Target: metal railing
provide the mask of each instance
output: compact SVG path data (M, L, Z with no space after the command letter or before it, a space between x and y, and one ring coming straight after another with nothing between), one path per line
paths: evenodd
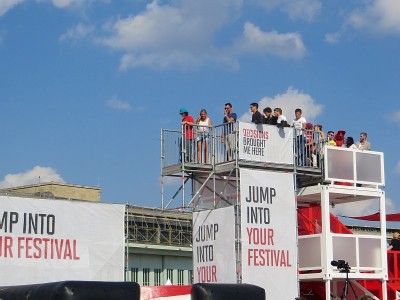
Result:
M163 129L161 131L161 155L163 168L170 166L189 163L213 165L234 161L239 158L239 140L240 136L237 123L228 123L211 127L207 127L195 125L190 126L190 130L185 129L189 126L183 125L180 131ZM323 156L323 148L325 141L318 140L319 133L312 130L303 130L299 132L294 129L293 151L294 159L294 165L300 167L321 168ZM263 125L272 127L271 125Z

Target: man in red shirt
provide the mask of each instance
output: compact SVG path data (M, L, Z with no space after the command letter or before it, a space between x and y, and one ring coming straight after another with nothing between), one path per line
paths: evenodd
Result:
M193 130L194 120L192 116L190 116L186 108L182 107L179 112L179 113L182 117L182 130L183 138L182 136L183 145L180 146L182 152L185 153L185 162L193 162L194 160L194 152L193 148L194 140ZM181 162L182 160L182 154L181 156Z

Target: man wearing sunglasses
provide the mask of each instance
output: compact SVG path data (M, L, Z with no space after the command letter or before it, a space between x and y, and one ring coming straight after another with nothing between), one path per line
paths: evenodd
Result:
M224 112L224 116L223 121L224 127L223 138L222 136L221 142L225 144L225 149L226 149L228 161L232 160L236 157L234 155L236 142L234 130L234 123L236 122L237 118L237 114L232 112L232 104L230 103L226 103L225 105Z

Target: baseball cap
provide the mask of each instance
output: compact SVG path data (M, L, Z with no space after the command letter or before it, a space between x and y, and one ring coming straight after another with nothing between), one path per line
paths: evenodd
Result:
M184 107L182 107L179 112L179 114L186 113L188 113L188 110Z

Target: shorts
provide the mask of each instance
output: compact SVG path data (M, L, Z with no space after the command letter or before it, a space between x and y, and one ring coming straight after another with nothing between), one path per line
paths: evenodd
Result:
M196 141L199 142L208 142L209 140L209 134L207 133L200 133L202 134L198 134L196 138Z

